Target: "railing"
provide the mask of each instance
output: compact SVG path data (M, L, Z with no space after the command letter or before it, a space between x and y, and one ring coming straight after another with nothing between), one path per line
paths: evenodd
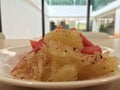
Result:
M49 5L86 5L86 0L46 0L46 1L48 4Z

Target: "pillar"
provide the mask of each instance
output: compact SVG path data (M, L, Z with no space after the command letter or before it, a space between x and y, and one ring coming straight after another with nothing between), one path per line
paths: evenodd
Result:
M115 23L114 27L115 25L114 30L114 35L115 37L119 37L120 35L120 8L117 8L115 12Z
M98 19L94 17L93 20L92 28L92 32L99 32L99 29L100 25L98 20L96 20Z

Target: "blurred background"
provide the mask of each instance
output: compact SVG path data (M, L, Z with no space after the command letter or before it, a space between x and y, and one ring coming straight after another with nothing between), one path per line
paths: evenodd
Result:
M86 29L87 23L87 4L88 0L44 0L44 9L45 15L44 13L45 21L45 33L46 33L56 28L57 27L61 26L65 29L69 29L74 27L81 31L81 32L103 32L109 35L109 36L118 37L119 37L120 31L120 0L90 0L90 15L89 19L90 19L89 27L89 31ZM0 29L1 35L4 35L6 39L23 38L31 38L38 37L42 36L42 15L41 17L42 9L41 0L1 0L1 21L1 31Z

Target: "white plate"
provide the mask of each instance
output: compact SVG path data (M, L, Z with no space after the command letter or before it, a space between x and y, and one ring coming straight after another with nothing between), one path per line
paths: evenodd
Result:
M4 82L10 84L22 86L32 87L39 88L65 88L69 89L70 88L74 88L83 87L96 85L103 84L110 82L111 82L118 79L119 77L120 79L120 71L119 71L114 75L109 76L105 76L103 77L90 80L77 81L67 82L45 82L29 81L15 79L10 75L10 71L13 69L16 64L20 59L23 54L27 54L25 53L31 50L30 46L20 46L18 47L14 47L0 50L0 82ZM120 54L119 52L113 52L115 51L111 49L106 47L102 47L103 51L106 52L104 51L109 51L113 53L115 55L119 56ZM120 67L119 69L120 70Z

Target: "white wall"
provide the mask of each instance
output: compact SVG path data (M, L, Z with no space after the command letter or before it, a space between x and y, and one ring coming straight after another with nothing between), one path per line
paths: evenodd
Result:
M27 0L28 2L32 2L35 6L41 10L42 9L41 6L41 0ZM49 14L49 10L48 5L45 0L44 0L44 4L45 14L48 15Z
M50 32L50 28L49 15L49 10L48 6L46 2L44 2L44 7L45 13L44 11L45 15L45 34L49 32ZM41 11L42 7L41 9L41 0L28 0L26 1L33 3L31 4L35 4L33 6L37 9Z
M65 5L63 6L49 6L49 16L54 18L57 17L61 17L59 18L66 17L73 17L71 18L78 17L86 17L87 15L87 6L86 5L76 6L69 6ZM92 8L91 6L90 12L92 12Z
M41 32L42 27L41 18L41 12L42 11L38 10L24 0L1 0L1 5L2 3L1 7L2 11L1 9L2 15L2 24L3 32L5 36L7 39L16 38L29 38L40 37L42 34L42 30ZM44 16L47 18L46 21L47 19L48 21L48 17Z
M45 33L46 35L49 31L50 33L50 23L49 18L46 14L45 19Z

